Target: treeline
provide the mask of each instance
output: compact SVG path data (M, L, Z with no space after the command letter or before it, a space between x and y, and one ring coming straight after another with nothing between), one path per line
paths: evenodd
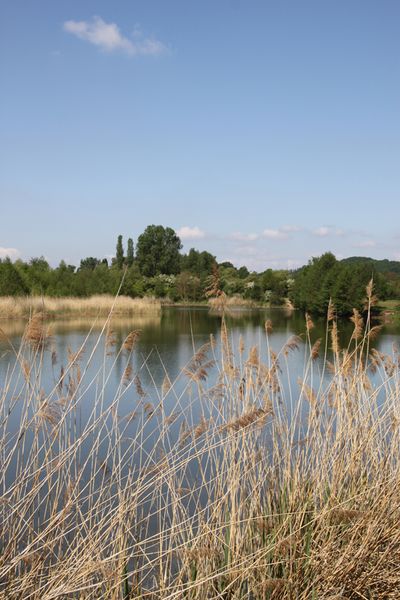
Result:
M122 236L118 236L115 255L111 260L90 256L81 260L78 267L61 262L57 268L52 268L43 257L33 258L27 262L20 260L13 262L8 259L0 260L0 295L20 295L29 294L61 297L66 296L84 297L99 293L122 294L132 297L154 296L174 301L197 302L205 300L208 296L208 292L218 280L218 288L229 296L238 295L249 300L279 304L287 297L293 281L289 272L269 269L262 273L251 272L245 267L237 268L229 262L218 263L215 256L206 251L199 251L193 248L186 254L181 253L182 243L173 229L159 225L151 225L137 238L136 246L130 237L125 245Z
M201 252L193 248L186 254L181 253L182 243L173 229L159 225L150 225L138 238L135 246L132 238L127 239L126 249L122 236L118 236L115 255L111 260L89 256L81 260L78 267L61 262L58 267L52 268L43 257L33 258L27 262L20 260L13 262L7 258L0 261L0 295L44 295L57 297L70 296L84 297L103 293L114 294L119 293L132 297L155 296L177 302L197 302L206 300L217 289L229 296L237 296L263 304L277 306L290 299L295 307L315 313L325 314L331 297L339 314L349 314L354 307L362 309L366 284L374 277L375 293L382 299L400 296L400 270L386 270L382 274L374 262L386 262L361 259L338 261L331 252L310 260L308 265L296 271L268 269L260 273L251 272L244 266L237 268L229 262L218 263L215 256L206 251Z
M292 288L290 296L293 303L297 308L317 314L326 314L330 299L334 304L337 314L342 315L350 314L354 307L361 311L364 309L366 294L366 287L372 278L375 295L382 300L397 296L397 285L391 285L392 281L378 271L372 261L338 261L332 253L328 252L319 257L311 259L308 265L298 271L295 278L295 284Z

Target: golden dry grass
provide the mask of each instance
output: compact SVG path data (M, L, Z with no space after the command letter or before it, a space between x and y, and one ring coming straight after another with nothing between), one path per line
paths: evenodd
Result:
M2 475L0 482L0 597L6 599L113 599L274 600L345 599L394 600L400 597L400 398L399 350L395 347L391 356L369 351L369 319L361 337L359 318L349 348L339 348L334 320L326 324L335 345L323 385L319 378L328 368L327 361L315 361L309 320L305 323L304 342L292 338L278 354L269 350L270 323L266 328L266 339L260 347L234 352L227 329L223 325L220 340L201 346L175 382L166 377L160 388L143 384L146 365L130 362L138 338L135 330L120 347L106 344L107 325L95 345L125 364L120 387L108 398L107 383L114 362L105 362L94 380L89 377L87 369L93 353L71 352L69 361L53 384L45 386L40 374L52 356L51 350L29 338L29 330L2 387L0 433ZM290 386L289 354L304 351L304 373L297 390ZM79 416L86 405L86 416L78 428ZM87 390L94 392L87 412Z
M153 298L139 298L133 299L126 296L119 296L116 298L110 295L100 295L87 298L66 297L62 298L40 297L31 296L27 297L0 297L0 318L16 318L21 317L26 318L37 312L43 313L49 316L56 317L60 316L64 317L69 315L74 316L103 316L107 317L111 311L115 315L136 315L150 313L157 313L161 311L161 303L157 300Z
M252 300L244 298L240 296L231 296L229 297L222 293L218 296L212 297L208 299L208 304L211 310L216 311L221 311L227 309L239 309L254 308L258 306L258 304Z

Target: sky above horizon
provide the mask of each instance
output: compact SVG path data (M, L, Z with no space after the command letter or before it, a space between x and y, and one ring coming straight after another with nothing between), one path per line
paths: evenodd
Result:
M218 259L260 271L270 268L294 268L329 250L339 258L356 255L400 260L400 34L400 3L396 0L338 0L334 2L283 0L204 0L197 2L150 0L93 1L3 0L0 5L0 209L0 257L28 258L43 255L55 266L62 259L75 266L85 256L108 257L114 254L118 234L136 239L149 223L166 225L178 231L186 251L193 247L214 253Z

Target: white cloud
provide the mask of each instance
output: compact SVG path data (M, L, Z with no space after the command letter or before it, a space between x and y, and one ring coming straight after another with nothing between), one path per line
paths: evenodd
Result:
M0 247L0 258L4 258L8 257L12 259L16 259L20 257L21 254L20 251L14 248L10 248Z
M279 229L265 229L263 232L263 236L270 239L286 239L288 238L288 234L286 232Z
M282 232L291 233L293 233L301 231L302 229L300 226L296 225L284 225L281 229Z
M235 253L237 256L241 256L243 261L245 256L247 257L258 256L260 252L258 248L254 246L248 245L244 245L246 246L240 246L236 248Z
M353 248L369 248L374 247L376 246L376 242L373 240L366 240L352 245Z
M240 232L235 232L231 234L230 238L234 240L241 241L254 241L258 239L259 235L255 233L244 234Z
M335 236L341 237L345 235L345 231L341 229L332 227L322 226L312 231L313 235L320 237Z
M334 231L334 235L335 235L339 237L345 236L346 234L346 232L342 229L337 229Z
M321 237L325 237L329 235L330 233L330 228L326 227L319 227L319 228L314 230L313 233L315 235Z
M234 249L231 253L223 257L223 260L231 262L237 267L244 265L251 271L253 270L259 272L263 271L269 268L278 269L294 269L303 265L306 261L298 258L294 259L289 257L285 257L277 255L271 255L267 250L263 250L257 247L251 246L243 246Z
M177 230L177 234L182 240L186 240L201 239L205 237L205 232L198 227L196 226L194 227L184 226Z
M120 31L118 26L114 23L107 23L97 16L94 16L91 22L87 21L75 21L71 20L64 22L63 27L65 31L100 48L105 51L109 52L116 51L121 51L131 56L146 55L156 56L166 52L167 48L164 44L155 38L145 37L139 29L135 29L132 39L125 37Z

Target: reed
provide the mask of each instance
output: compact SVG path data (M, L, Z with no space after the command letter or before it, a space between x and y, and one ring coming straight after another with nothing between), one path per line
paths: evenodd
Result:
M246 299L239 295L227 296L222 292L217 296L212 297L208 299L208 304L211 310L218 312L220 312L224 309L229 309L233 310L238 309L250 309L258 306L260 304L250 299Z
M305 324L304 341L292 338L278 354L269 350L270 323L265 327L265 341L258 349L232 348L224 325L220 340L200 347L178 378L172 381L166 373L161 386L144 384L147 361L131 361L139 333L135 330L118 348L106 322L93 349L76 348L52 384L44 388L41 373L55 357L37 329L27 333L1 386L0 419L1 478L0 483L0 598L9 599L224 599L391 599L400 598L400 386L398 349L389 356L369 351L369 327L355 315L353 337L348 348L340 348L332 306L327 324L334 349L329 374L322 383L318 377L328 370L309 337L312 327L309 318ZM288 354L301 351L304 355L304 373L297 390L287 395L285 381L290 377ZM125 365L118 390L109 396L108 378L116 363ZM93 379L89 368L95 352L104 347L103 366Z
M85 317L108 316L111 311L113 315L135 315L157 313L161 311L161 302L151 297L133 299L126 296L115 297L105 294L86 298L67 297L59 298L32 296L22 297L0 297L0 318L26 318L37 312L53 317L78 316Z

